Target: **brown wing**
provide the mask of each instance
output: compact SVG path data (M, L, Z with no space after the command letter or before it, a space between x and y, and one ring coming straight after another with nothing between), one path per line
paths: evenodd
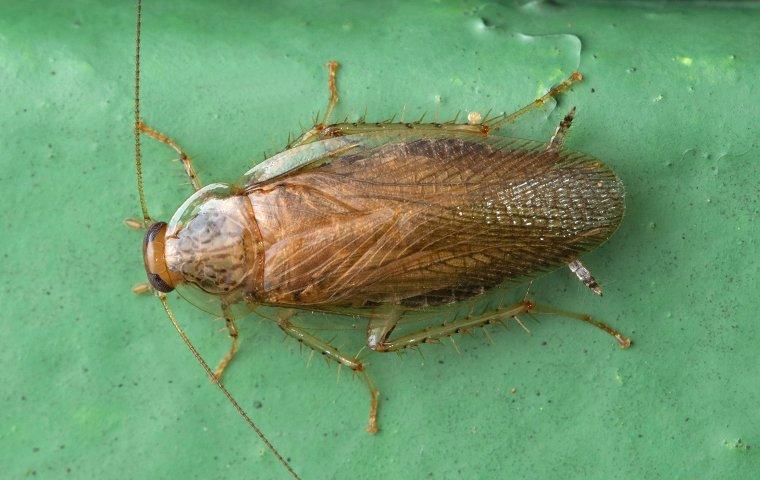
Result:
M351 151L329 163L257 186L249 193L266 246L264 289L274 303L363 306L369 303L399 301L405 304L438 303L466 297L509 280L527 277L564 264L605 241L614 232L624 213L623 185L609 168L595 159L572 153L548 153L532 142L507 139L498 141L467 138L435 138L401 141Z

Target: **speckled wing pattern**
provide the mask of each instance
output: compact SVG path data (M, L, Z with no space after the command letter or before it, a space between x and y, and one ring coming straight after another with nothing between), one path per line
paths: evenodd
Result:
M383 302L396 302L411 306L437 304L462 299L509 280L522 279L562 265L604 242L616 229L624 214L624 188L612 170L596 159L570 152L552 153L537 143L523 140L443 137L410 139L352 149L328 162L254 187L261 195L253 201L257 216L268 222L272 245L267 253L265 287L274 297L308 305L348 305L356 307Z

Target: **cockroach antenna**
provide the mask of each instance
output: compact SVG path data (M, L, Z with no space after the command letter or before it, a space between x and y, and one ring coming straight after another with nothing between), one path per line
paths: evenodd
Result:
M140 110L140 67L141 27L142 4L141 0L137 0L136 7L136 37L135 60L135 77L134 100L134 111L135 121L134 126L135 148L135 163L138 194L143 216L143 223L146 229L151 220L147 209L147 204L145 199L142 169L140 126L141 121Z
M204 370L211 381L216 384L221 391L238 413L294 479L300 480L299 476L247 413L243 409L223 384L221 378L217 378L206 362L194 346L178 322L169 306L165 293L156 292L169 319L182 340ZM140 136L141 132L140 99L140 63L142 0L136 0L136 29L134 111L135 121L134 129L135 141L135 162L138 193L143 216L143 222L146 228L151 222L145 198L143 183Z

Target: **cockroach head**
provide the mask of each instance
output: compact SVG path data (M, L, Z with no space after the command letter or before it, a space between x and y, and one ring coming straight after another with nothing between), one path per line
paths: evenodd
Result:
M163 222L155 222L148 228L144 238L143 249L145 269L150 284L156 291L167 293L173 291L176 283L172 278L167 266L165 254L166 236L167 224Z
M238 299L245 291L256 287L251 283L259 278L258 272L262 271L263 257L259 252L258 231L250 202L246 195L235 194L236 190L226 184L210 184L199 190L185 201L168 223L157 222L150 225L144 239L144 259L147 277L153 288L161 293L176 290L182 296L197 305L193 298L199 293L204 306L212 296L218 305L219 296ZM199 307L208 311L206 306Z

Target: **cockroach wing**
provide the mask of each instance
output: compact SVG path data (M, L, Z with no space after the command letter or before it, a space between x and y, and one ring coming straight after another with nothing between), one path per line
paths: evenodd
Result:
M246 187L267 251L262 285L266 303L302 306L366 306L384 302L394 302L412 306L443 303L465 298L506 281L522 279L567 263L604 242L616 229L624 214L624 188L618 177L600 161L580 154L548 152L539 144L521 139L411 134L388 136L377 134L347 136L317 142L285 152L250 176Z
M310 143L289 149L279 153L256 165L244 174L243 178L239 183L248 187L300 171L308 168L312 168L331 161L335 156L348 151L362 144L361 138L357 139L353 137L338 137Z

